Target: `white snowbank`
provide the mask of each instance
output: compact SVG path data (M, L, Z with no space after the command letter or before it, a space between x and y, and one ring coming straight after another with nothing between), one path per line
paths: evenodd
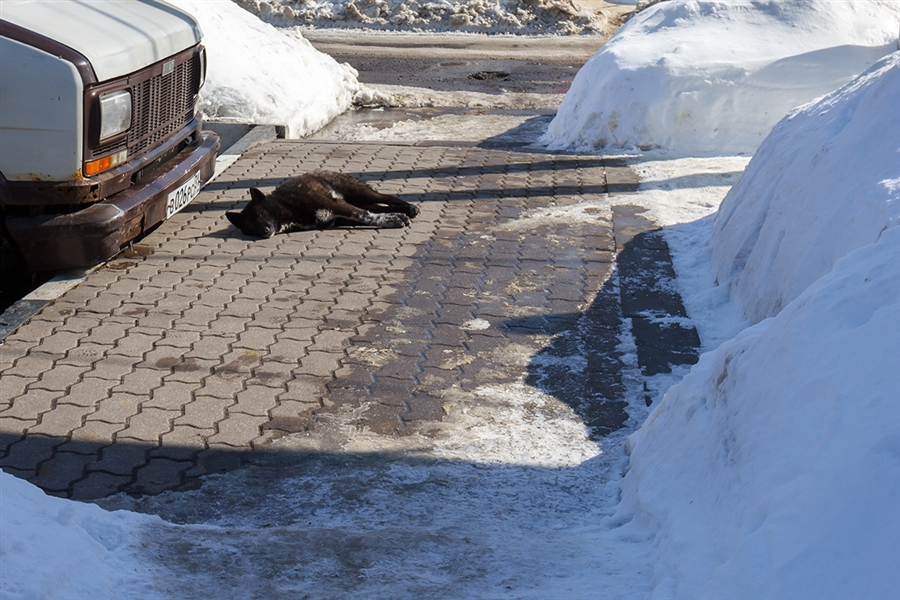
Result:
M704 355L688 377L674 387L630 441L634 448L624 486L622 509L639 511L639 519L659 528L660 561L654 583L656 598L895 598L900 590L900 445L900 422L898 418L900 302L900 229L892 228L876 243L851 253L777 316L748 329L713 352Z
M866 74L839 91L802 108L780 122L762 144L738 184L733 187L721 205L712 242L714 267L719 284L733 287L733 296L745 317L755 322L775 314L821 276L830 271L836 260L855 249L875 242L884 230L900 223L900 51L881 60Z
M95 506L48 496L32 484L0 471L0 590L3 600L47 598L86 598L99 599L142 598L150 599L159 597L153 590L153 572L136 558L142 551L138 544L143 524L162 521L158 518L123 511L109 512Z
M278 29L261 21L229 0L171 0L172 4L192 14L199 22L204 33L203 42L208 52L208 72L206 82L201 92L200 107L206 118L231 122L288 125L288 137L301 137L320 129L351 106L354 94L360 89L355 70L318 51L296 31Z
M657 532L659 560L653 583L655 598L896 598L900 593L900 381L900 229L896 226L900 193L900 134L897 114L900 55L889 56L848 86L786 119L770 134L721 208L711 250L726 273L738 281L735 296L758 318L774 314L703 356L687 377L673 388L629 441L632 452L617 521L631 520Z
M753 152L774 124L790 110L840 87L880 58L897 49L900 4L883 0L859 1L799 0L788 2L699 2L692 0L674 0L658 3L635 16L579 71L543 141L555 148L571 147L644 149L655 148L696 156Z

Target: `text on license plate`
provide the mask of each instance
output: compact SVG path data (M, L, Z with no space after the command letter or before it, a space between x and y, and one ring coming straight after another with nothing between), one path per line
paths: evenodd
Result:
M193 200L199 193L201 186L201 178L199 171L175 190L169 193L166 206L166 217L167 219L178 212Z

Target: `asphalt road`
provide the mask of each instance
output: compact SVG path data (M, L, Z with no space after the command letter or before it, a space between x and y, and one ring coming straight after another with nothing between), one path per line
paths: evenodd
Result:
M496 94L512 92L525 93L564 94L578 70L604 42L605 38L594 36L501 37L478 35L419 35L318 30L305 32L304 36L319 50L330 55L340 62L347 62L357 69L360 81L367 84L384 84L426 88L437 91L466 91Z

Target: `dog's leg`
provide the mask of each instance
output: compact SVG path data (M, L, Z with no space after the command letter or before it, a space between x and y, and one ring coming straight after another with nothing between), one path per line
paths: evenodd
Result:
M419 208L394 196L379 193L374 190L367 189L365 194L359 194L347 198L348 202L371 212L382 213L401 213L406 215L411 218L415 218L420 212Z
M395 196L379 193L367 184L351 177L335 174L339 179L335 182L344 200L353 205L373 213L402 213L413 219L420 213L419 208Z
M338 202L330 209L320 209L316 211L316 219L318 224L323 227L331 224L336 220L344 220L352 223L382 228L401 228L410 225L410 218L405 214L394 212L384 212L378 213L362 209L345 202Z

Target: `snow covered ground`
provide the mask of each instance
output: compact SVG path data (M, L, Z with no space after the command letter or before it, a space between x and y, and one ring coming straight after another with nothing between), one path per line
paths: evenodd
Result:
M689 3L669 0L625 26L614 61L602 49L591 63L607 62L603 78L589 65L561 108L559 120L577 134L565 139L549 131L553 145L596 145L609 121L589 116L606 100L616 106L635 104L635 114L669 100L659 90L680 90L693 105L690 127L683 120L619 120L617 146L659 145L663 151L628 158L643 180L639 193L627 198L665 228L687 307L700 332L705 355L644 420L636 394L631 417L644 425L626 443L619 436L592 443L573 415L524 387L484 388L502 420L470 413L478 445L449 433L436 446L403 460L350 455L344 480L330 474L328 458L318 456L284 476L270 500L253 506L238 493L266 475L252 470L209 479L200 491L147 499L141 508L161 511L184 498L176 521L49 498L25 482L0 473L0 579L4 598L155 598L230 594L233 597L263 597L320 589L320 598L885 598L900 596L900 53L896 2ZM786 106L768 78L770 93L727 110L712 89L689 94L680 75L690 59L712 55L691 49L689 39L722 50L724 57L761 56L774 64L794 54L822 53L843 69L861 57L872 59L796 105L846 84L839 90L784 117L795 105ZM756 153L748 157L691 157L727 149L706 133L696 115L707 115L709 129L737 120L757 124L733 136ZM660 56L680 69L634 68L645 56L627 27L638 28L650 50L668 45L679 29L681 45ZM778 40L780 60L746 40ZM341 106L309 104L310 124ZM721 88L739 88L749 75L742 65ZM344 78L329 65L321 73L324 87ZM618 68L634 90L608 85Z

